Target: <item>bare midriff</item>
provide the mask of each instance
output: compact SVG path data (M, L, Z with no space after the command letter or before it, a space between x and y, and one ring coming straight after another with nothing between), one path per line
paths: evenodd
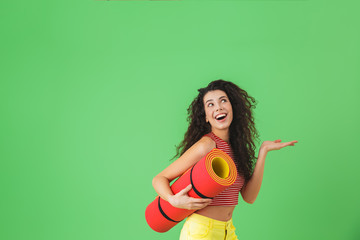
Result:
M234 210L235 206L208 206L204 208L196 211L195 213L211 218L216 220L223 221L227 221L231 219L232 218L232 214Z

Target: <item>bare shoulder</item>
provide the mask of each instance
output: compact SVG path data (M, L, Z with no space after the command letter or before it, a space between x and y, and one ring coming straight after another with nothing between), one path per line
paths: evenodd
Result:
M185 163L188 165L192 165L194 164L202 158L213 149L216 145L214 141L210 138L205 136L200 139L187 150L177 161Z
M165 177L171 181L182 174L191 167L208 154L212 149L216 147L216 145L214 141L210 138L205 136L200 139L194 144L183 154L176 160L160 173L158 174Z
M203 151L207 153L204 154L206 154L212 150L212 149L216 147L216 145L215 141L211 139L211 138L207 136L203 136L196 144L198 144L199 148L203 150Z

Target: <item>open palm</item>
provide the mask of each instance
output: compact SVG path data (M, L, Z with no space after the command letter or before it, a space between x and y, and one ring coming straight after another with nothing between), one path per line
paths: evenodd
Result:
M285 142L281 143L281 141L282 140L278 139L274 141L264 141L260 147L268 151L277 150L278 150L284 147L289 146L295 146L293 145L299 141L293 140L295 141Z

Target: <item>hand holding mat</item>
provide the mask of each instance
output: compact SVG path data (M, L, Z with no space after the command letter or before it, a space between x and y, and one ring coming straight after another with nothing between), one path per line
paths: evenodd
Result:
M192 185L192 189L188 193L189 196L195 198L212 198L234 183L237 177L237 170L235 164L228 154L219 149L215 148L177 179L170 187L173 193L176 194L190 184ZM148 224L154 231L161 232L166 232L191 214L197 210L188 210L174 207L168 202L158 196L155 200L148 205L145 212L145 217Z
M177 208L190 209L198 210L203 208L210 204L212 202L212 198L195 198L189 197L188 193L192 188L192 184L188 185L188 186L172 196L169 196L167 201L173 206Z

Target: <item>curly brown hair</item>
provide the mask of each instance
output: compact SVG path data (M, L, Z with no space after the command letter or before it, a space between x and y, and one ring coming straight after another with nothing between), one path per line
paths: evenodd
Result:
M188 115L187 120L189 124L187 131L184 136L184 140L176 147L176 154L172 159L186 152L189 148L206 134L211 132L211 124L205 121L205 112L203 98L207 92L215 90L223 90L227 95L233 108L233 119L229 129L229 142L234 154L234 159L238 164L238 172L244 176L246 182L250 179L254 168L257 156L255 156L255 147L254 140L258 140L259 135L255 127L254 116L253 118L252 108L256 108L257 101L253 97L249 96L247 92L232 82L219 79L209 83L207 87L198 89L198 95L192 102L187 110Z

